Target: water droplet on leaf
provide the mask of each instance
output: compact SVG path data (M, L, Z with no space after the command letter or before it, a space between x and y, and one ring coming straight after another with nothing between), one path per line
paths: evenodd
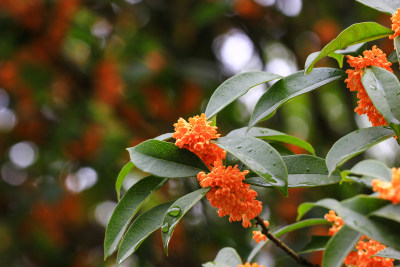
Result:
M162 231L163 233L167 233L169 230L169 223L168 222L166 223L162 226Z
M175 217L179 216L181 212L181 208L179 207L173 207L171 208L167 211L168 215Z

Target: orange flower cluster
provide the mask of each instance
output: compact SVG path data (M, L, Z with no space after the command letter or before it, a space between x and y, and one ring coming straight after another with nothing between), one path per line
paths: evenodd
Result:
M336 213L332 210L331 209L327 215L326 213L324 217L328 222L332 222L333 223L331 228L329 230L329 235L331 235L331 236L335 234L340 230L344 223L341 217L336 215Z
M392 15L391 19L392 23L392 29L395 33L388 38L393 39L396 38L394 37L400 36L400 8Z
M347 257L345 258L344 262L347 266L362 267L389 267L393 266L394 259L389 258L377 257L371 257L380 251L386 248L386 246L377 241L373 240L368 240L368 238L363 235L360 240L356 246L357 251L353 251L349 253ZM367 239L365 242L364 239Z
M207 197L213 207L218 208L218 213L221 218L226 215L230 215L229 222L242 220L242 225L246 228L251 226L250 220L257 216L262 211L262 203L255 199L257 195L257 192L249 188L251 186L242 182L248 172L247 170L242 172L236 166L227 168L222 165L222 161L216 161L213 169L207 176L204 172L200 172L197 177L202 187L212 187L211 191L207 192Z
M249 264L251 263L246 263L243 265L240 264L236 267L265 267L264 265L260 265L257 263Z
M358 91L357 96L360 100L358 102L358 107L353 110L359 114L357 115L366 114L373 126L377 126L388 125L384 118L376 109L369 97L361 81L362 76L364 72L364 68L371 66L377 66L385 69L393 73L390 67L391 63L387 61L386 55L380 49L375 46L373 46L372 50L367 50L363 52L364 57L361 56L355 57L349 55L347 56L349 65L355 68L354 70L352 69L347 70L348 77L345 81L350 91Z
M267 238L266 235L262 234L262 232L260 231L254 231L252 232L253 234L253 239L254 239L256 243L258 243L262 241L266 241ZM268 227L269 227L269 221L264 221L265 226Z
M392 168L392 180L391 182L387 182L379 180L380 179L375 179L372 181L373 191L377 191L379 192L379 196L377 197L384 199L389 200L393 202L393 204L397 204L400 203L400 168L396 169L397 168Z
M215 161L220 161L225 158L226 153L223 149L219 148L216 144L210 143L210 140L217 139L220 135L216 132L217 126L210 126L211 122L208 121L204 113L200 116L196 116L189 119L189 123L185 120L181 118L174 124L175 132L172 137L176 139L175 145L181 148L185 148L191 151L197 155L200 159L204 161L207 166L211 169Z
M356 246L357 251L353 251L348 254L344 261L345 266L360 267L392 267L394 259L378 257L370 257L373 255L386 248L386 246L377 241L370 239L363 235L360 240ZM325 219L329 222L333 222L333 226L329 230L329 235L333 235L337 233L343 225L344 223L341 217L336 215L334 211L330 210L328 214L325 215Z

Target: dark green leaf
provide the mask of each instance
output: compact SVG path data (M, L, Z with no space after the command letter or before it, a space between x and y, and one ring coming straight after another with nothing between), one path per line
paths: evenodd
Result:
M392 177L392 173L390 169L383 163L379 161L375 160L365 160L356 164L352 169L348 170L342 172L342 176L346 178L356 182L361 183L371 188L371 182L375 179L379 179L385 181L391 181Z
M203 264L203 267L229 267L233 266L236 267L240 264L243 264L241 259L236 250L230 247L225 247L219 251L214 261L209 263Z
M115 186L118 201L120 201L120 190L124 181L127 176L131 171L134 167L134 165L132 162L128 162L121 170L119 174L118 175Z
M400 251L398 251L389 247L388 247L374 255L375 256L383 257L386 258L390 258L398 260L400 260Z
M398 62L398 58L399 59L397 54L397 50L394 50L394 52L393 50L387 58L388 61L392 63L394 63Z
M361 23L354 24L344 30L333 40L328 44L315 56L311 60L307 60L305 67L306 73L310 73L312 70L316 62L333 52L337 50L342 49L346 47L360 43L366 42L385 37L393 34L393 31L377 23L373 22L365 22Z
M331 236L312 236L312 238L310 242L306 244L306 246L299 252L297 253L300 254L310 253L312 252L324 250L328 241L330 240Z
M149 176L139 181L135 184L129 189L121 200L117 205L113 213L107 226L105 234L104 247L104 254L106 258L112 254L116 250L125 231L128 225L144 200L149 196L152 191L156 190L169 180L153 176Z
M276 150L267 143L253 137L220 137L216 142L221 148L232 154L240 160L253 171L263 178L274 187L287 196L287 170L282 158Z
M232 131L226 136L249 136L256 137L261 139L281 142L295 145L300 147L304 149L313 154L315 154L314 148L307 142L301 139L281 132L266 128L258 127L253 127L249 129L247 127L243 127Z
M360 240L361 234L358 232L352 229L345 224L328 242L325 249L323 256L322 267L338 267L342 266L343 261L350 251L354 248L356 243Z
M303 187L310 187L326 185L338 183L342 180L338 173L334 173L331 177L328 178L328 171L326 167L325 160L321 158L315 156L309 155L293 155L289 156L284 156L282 157L287 167L288 171L288 188ZM245 179L244 182L252 185L264 187L270 187L272 186L259 177L254 176Z
M131 225L123 238L120 246L118 251L117 260L117 264L120 264L133 253L137 250L143 241L152 233L161 227L164 216L169 207L171 206L172 202L168 202L155 207L147 211L139 216Z
M387 205L377 210L370 214L372 216L374 216L386 218L390 220L396 221L396 222L400 223L400 205L396 205L390 204L391 205Z
M332 68L316 68L309 75L304 75L304 71L300 71L290 75L278 81L269 88L266 93L263 94L257 103L249 123L249 127L251 127L271 114L284 103L295 97L313 90L333 81L346 78L346 74L343 70Z
M398 36L396 36L394 40L394 42L395 50L392 52L395 52L396 58L397 60L395 61L399 62L400 65L400 63L400 37ZM389 57L388 60L389 62Z
M205 164L194 154L188 150L179 148L171 143L155 140L148 140L138 145L127 149L129 151L131 160L135 165L138 168L143 171L157 176L169 178L178 178L196 176L201 171L209 171Z
M334 170L352 158L363 152L369 148L395 135L392 129L388 127L382 126L374 127L360 129L348 134L337 141L332 147L328 153L326 157L326 162L330 176Z
M164 248L168 255L168 246L170 239L172 236L175 228L178 223L183 216L198 202L199 202L210 189L211 188L202 188L188 194L180 198L173 203L170 207L165 214L161 227L162 237Z
M391 15L396 12L397 8L399 8L400 6L400 1L398 0L356 0L356 1L361 3L374 9L381 12Z
M379 112L385 119L390 126L396 131L397 128L400 127L400 84L396 76L392 73L382 68L374 66L371 66L366 69L362 78L362 82L365 89L369 97L376 108Z
M300 229L310 226L318 225L323 224L331 224L324 219L308 219L306 220L305 220L288 225L277 230L272 231L272 234L276 236L277 237L279 237L287 233ZM265 242L261 242L254 248L253 249L248 257L247 262L251 262L253 259L257 254L264 246L270 242L268 238Z
M346 55L358 56L359 55L366 49L366 43L361 43L359 44L358 44L350 46L343 50L338 50L329 54L328 56L333 58L337 60L338 63L340 68L344 67L343 66L343 60ZM313 56L314 57L316 57L319 52L315 52Z
M281 76L274 74L266 72L257 71L248 72L242 73L232 77L221 84L215 91L211 97L206 109L205 114L207 118L211 118L228 105L247 92L251 88L257 85L276 79L281 78Z

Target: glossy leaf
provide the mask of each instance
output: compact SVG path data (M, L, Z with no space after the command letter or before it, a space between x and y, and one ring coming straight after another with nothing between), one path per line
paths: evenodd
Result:
M303 187L310 187L326 185L338 183L342 180L339 173L335 173L330 177L328 179L328 171L324 159L315 156L309 155L293 155L289 156L284 156L282 157L287 167L288 171L288 188ZM244 182L254 185L264 187L268 187L272 186L259 177L251 177L245 179Z
M251 127L271 114L284 103L293 98L302 94L309 92L333 81L343 79L346 77L346 73L342 70L333 68L316 68L309 75L304 75L304 71L300 71L281 79L274 84L261 96L256 105L248 126Z
M116 250L125 231L128 225L137 211L140 206L146 198L150 195L152 191L156 190L168 181L168 179L161 178L153 176L149 176L139 181L130 188L126 193L121 200L117 205L111 217L107 226L105 234L104 247L104 254L106 258L112 254Z
M324 250L327 244L331 237L332 236L312 236L310 242L306 244L306 246L299 252L297 253L300 254L310 253L312 252Z
M211 188L201 188L182 197L175 201L170 207L165 214L162 224L161 228L163 244L167 255L168 255L168 245L171 237L172 237L174 230L176 226L180 220L195 204L201 200L210 189Z
M398 0L356 0L356 1L361 3L374 9L381 12L391 15L396 12L397 8L400 7L400 1Z
M365 160L358 163L350 169L342 172L342 176L346 178L343 179L349 179L356 182L361 183L371 188L371 182L375 179L379 179L385 181L391 181L392 177L392 171L383 163L379 161L375 160Z
M352 229L346 225L343 225L339 231L334 235L332 237L328 242L325 249L323 256L322 267L340 267L348 254L355 246L361 237L360 233Z
M377 23L373 22L365 22L361 23L354 24L344 30L333 40L329 43L315 56L311 60L307 60L305 66L306 73L310 73L312 70L316 62L323 58L327 56L331 53L349 46L382 38L393 34L393 31Z
M290 225L285 226L277 230L271 231L274 236L279 237L287 233L307 227L316 225L327 224L331 224L324 219L308 219L298 222L294 223ZM262 241L253 248L247 259L247 262L251 262L253 259L264 246L270 242L269 238L265 241Z
M281 142L295 145L302 148L311 153L315 154L314 148L307 142L299 138L277 131L271 129L259 127L254 127L250 128L244 127L232 131L226 136L250 136L266 140Z
M152 139L156 140L163 141L170 139L171 138L172 138L173 133L166 133L164 134L163 134Z
M139 248L142 242L152 233L161 227L164 216L169 207L171 206L172 202L168 202L157 206L147 211L139 216L131 225L127 231L124 237L118 250L117 260L117 264L120 264Z
M171 143L155 140L148 140L138 145L127 149L130 154L131 161L141 170L157 176L169 178L178 178L196 176L199 171L210 171L201 160L194 154L188 150L179 148Z
M350 159L354 157L363 152L369 148L395 135L392 129L388 127L382 126L372 127L360 129L350 133L338 140L332 147L328 153L326 157L326 162L330 176L334 170L342 165Z
M398 260L400 260L400 251L398 251L392 248L388 247L381 251L380 251L373 256L377 256L386 258L390 258Z
M396 57L397 60L396 60L400 65L400 37L398 36L396 36L394 40L394 44L395 50L393 52L395 53ZM389 62L389 59L388 60Z
M338 50L329 54L328 56L333 58L337 60L340 68L344 67L343 66L343 61L346 55L358 56L359 55L366 49L366 43L360 43L347 47L348 48L342 50ZM314 52L313 55L314 53L313 57L315 58L319 52Z
M397 128L400 127L400 85L399 81L396 76L392 73L384 69L379 67L371 66L365 70L362 78L362 82L367 93L376 108L379 112L385 119L390 126L396 131Z
M256 173L266 181L279 190L283 195L287 196L287 181L288 177L287 170L282 158L276 150L266 142L253 137L223 137L217 139L216 143L223 149L232 154L245 164L249 168Z
M120 190L124 181L127 176L132 170L135 167L133 163L132 162L128 162L121 170L119 174L118 175L115 186L116 191L117 195L118 203L120 200Z
M208 104L206 109L205 114L207 118L211 118L228 105L247 92L251 88L257 85L280 78L282 76L266 72L257 71L253 71L249 72L242 73L232 77L221 84L215 91L211 97Z
M373 212L371 215L372 216L382 217L387 219L395 221L399 223L400 223L400 205L389 204Z
M239 264L243 264L241 259L236 250L230 247L225 247L219 251L216 257L213 262L208 262L210 263L203 264L203 267L223 267L238 266Z

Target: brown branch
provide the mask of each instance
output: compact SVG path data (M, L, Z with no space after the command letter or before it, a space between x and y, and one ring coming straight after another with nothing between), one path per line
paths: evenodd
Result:
M318 264L314 264L297 254L290 248L284 243L276 237L269 231L268 227L264 224L264 220L258 216L256 217L255 217L257 224L261 226L262 230L262 234L266 235L269 240L270 240L283 250L298 263L303 266L315 267L319 267L319 265Z

